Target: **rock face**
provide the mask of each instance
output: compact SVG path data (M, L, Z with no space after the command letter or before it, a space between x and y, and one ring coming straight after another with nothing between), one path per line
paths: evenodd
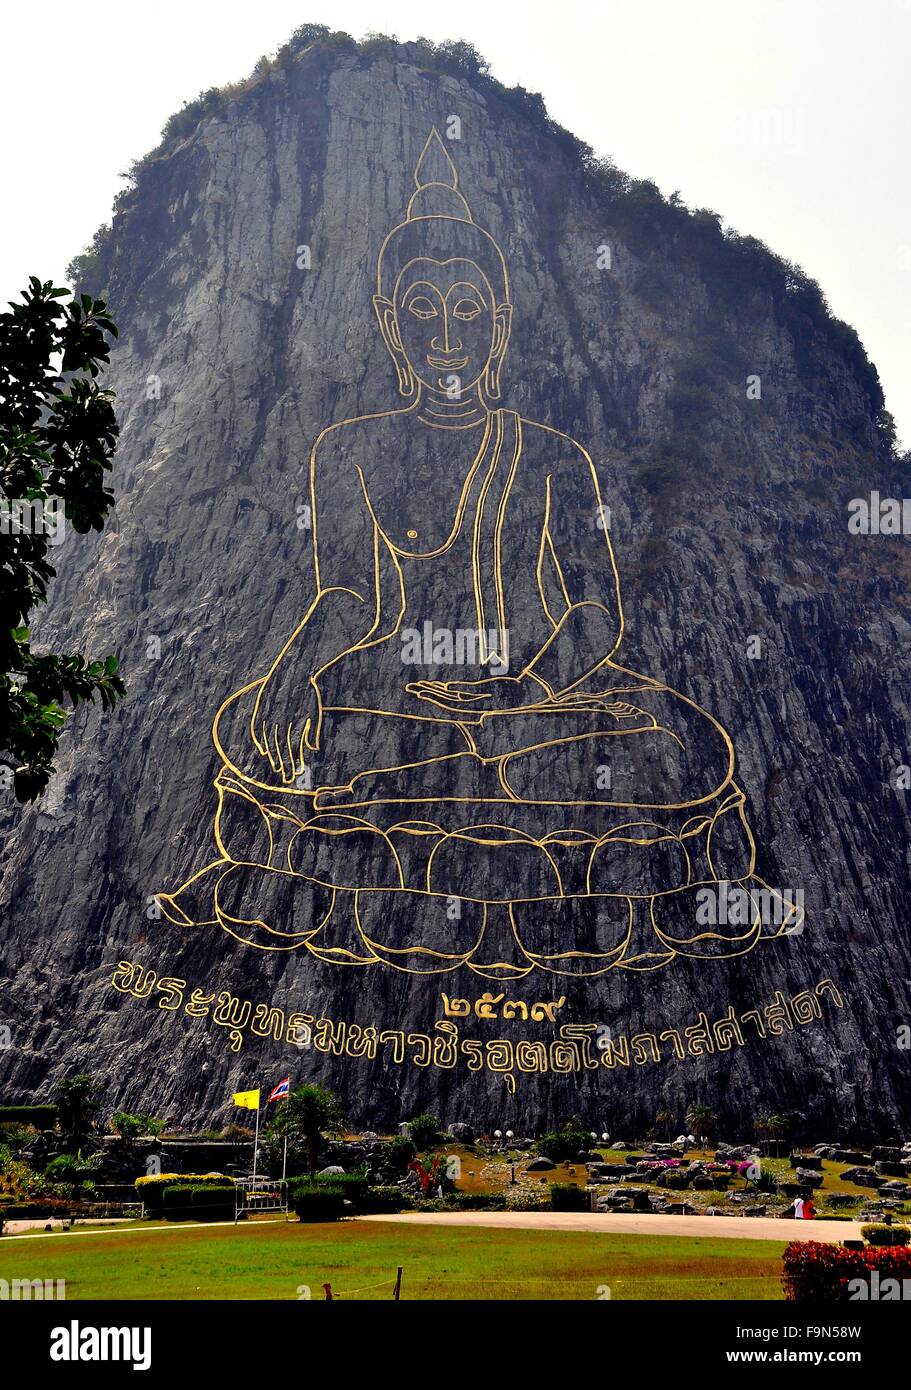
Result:
M908 540L848 532L851 498L899 495L876 378L852 332L828 317L812 285L746 239L724 239L713 216L662 203L653 190L582 166L572 142L484 80L430 68L412 46L363 53L314 45L267 74L143 163L106 244L103 277L121 333L110 374L122 425L115 518L98 540L67 539L41 638L92 652L118 651L130 698L113 718L80 713L64 740L54 784L34 809L2 808L0 1013L13 1035L0 1060L4 1099L46 1094L54 1080L83 1068L104 1079L112 1104L200 1122L229 1119L231 1090L315 1078L341 1091L351 1120L381 1128L425 1109L480 1129L529 1130L577 1113L592 1130L638 1133L660 1112L707 1104L741 1131L759 1111L797 1111L831 1135L891 1135L911 1114L904 1029L911 1018L911 951L904 913L909 857L907 802L896 775L908 758ZM496 238L509 264L513 340L502 372L503 404L581 441L598 468L623 590L626 630L618 660L671 686L711 712L731 734L764 882L805 896L806 926L735 957L673 960L655 971L616 969L588 978L537 971L511 982L330 963L306 951L251 951L217 923L181 928L163 918L153 898L215 859L212 717L227 694L266 671L313 595L307 464L313 439L329 423L402 406L371 307L378 248L413 193L412 169L432 127L451 133L449 149L476 220ZM502 1004L563 999L554 1019L508 1018ZM442 996L469 1001L453 1062ZM495 998L488 1015L474 1007L485 991Z

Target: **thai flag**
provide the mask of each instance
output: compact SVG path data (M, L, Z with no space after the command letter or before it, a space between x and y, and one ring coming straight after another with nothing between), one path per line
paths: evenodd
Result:
M290 1077L287 1077L279 1082L269 1095L267 1099L267 1103L283 1098L288 1097L290 1088Z

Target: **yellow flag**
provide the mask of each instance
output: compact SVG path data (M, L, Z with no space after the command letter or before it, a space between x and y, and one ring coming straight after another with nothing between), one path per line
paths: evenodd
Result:
M233 1094L233 1102L236 1107L254 1110L258 1110L260 1105L260 1089L242 1092Z

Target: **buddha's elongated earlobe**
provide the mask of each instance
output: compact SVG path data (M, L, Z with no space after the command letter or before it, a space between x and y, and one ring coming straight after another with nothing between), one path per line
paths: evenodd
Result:
M501 395L500 374L509 339L511 319L511 305L504 303L497 306L495 317L495 329L494 340L490 356L485 370L483 383L486 396L494 400L499 400Z
M398 379L398 388L401 396L407 399L413 396L417 387L417 379L409 363L405 360L403 367L396 360L396 367Z
M397 375L399 392L406 399L414 395L418 385L416 376L404 353L396 322L394 306L386 296L375 294L373 298L373 305L383 339L393 361Z

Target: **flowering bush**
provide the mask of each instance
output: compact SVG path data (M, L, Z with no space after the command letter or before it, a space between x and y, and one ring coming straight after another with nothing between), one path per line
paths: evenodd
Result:
M851 1301L852 1291L849 1286L852 1280L861 1280L869 1289L875 1273L878 1288L887 1279L911 1279L911 1249L901 1246L855 1250L836 1245L812 1241L792 1241L783 1254L783 1286L787 1300L836 1302Z

